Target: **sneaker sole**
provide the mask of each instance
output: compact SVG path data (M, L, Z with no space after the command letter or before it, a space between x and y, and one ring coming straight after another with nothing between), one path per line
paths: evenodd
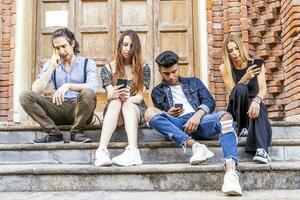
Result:
M31 144L42 144L55 143L64 143L63 139L62 141L56 141L42 142L38 142L30 141Z
M123 167L129 166L133 166L142 165L143 164L142 161L137 163L131 164L129 164L125 163L127 164L123 163L119 163L115 161L112 161L112 164L119 166L125 166Z
M79 141L71 140L72 143L90 143L93 141L90 139L86 139L83 141Z
M107 162L99 164L96 164L96 160L94 165L97 167L106 166L112 166L112 162Z
M237 191L231 190L227 190L229 191L222 191L225 195L238 196L242 196L242 193L241 193Z
M253 160L259 162L260 163L267 164L268 163L268 159L263 158L259 157L255 157L257 156L253 157Z
M190 161L190 164L193 165L197 165L206 161L208 159L204 158L206 159L201 159Z

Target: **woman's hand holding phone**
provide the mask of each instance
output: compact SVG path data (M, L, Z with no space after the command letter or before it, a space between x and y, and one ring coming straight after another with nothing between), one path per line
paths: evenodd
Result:
M120 97L120 98L122 102L127 101L127 100L130 96L130 87L128 86L125 88L120 89L124 91L123 92Z
M114 99L120 98L124 91L124 89L122 89L122 85L118 85L120 86L112 86L112 87L107 93L107 99L110 101Z
M242 82L246 84L253 78L260 73L261 68L259 67L256 66L258 65L253 65L249 67L244 75L241 79L241 83Z

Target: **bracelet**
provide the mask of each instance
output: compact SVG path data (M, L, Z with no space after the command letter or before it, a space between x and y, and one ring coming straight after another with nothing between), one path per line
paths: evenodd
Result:
M262 100L259 96L257 96L252 100L255 102L259 104L263 101Z

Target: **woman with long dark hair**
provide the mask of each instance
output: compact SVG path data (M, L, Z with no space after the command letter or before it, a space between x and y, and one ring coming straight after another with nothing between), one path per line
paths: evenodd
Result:
M114 164L124 166L138 165L142 164L140 153L137 146L137 141L138 125L144 122L144 114L147 107L143 99L144 87L149 88L150 78L150 69L148 65L143 65L140 40L136 32L132 30L127 30L121 34L117 46L117 55L116 60L106 65L101 71L101 75L103 86L106 90L108 103L104 110L104 119L101 133L100 144L96 152L96 157L95 166L107 166ZM128 145L123 153L111 160L107 147L110 139L117 126L119 126L124 124L128 139ZM122 85L117 85L118 79L123 79ZM123 87L127 81L127 87ZM124 79L127 80L124 84Z

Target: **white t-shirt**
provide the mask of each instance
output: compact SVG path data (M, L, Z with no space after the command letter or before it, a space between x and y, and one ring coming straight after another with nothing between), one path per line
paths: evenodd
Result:
M174 86L170 86L174 103L174 106L176 103L180 103L183 104L184 113L181 116L192 112L196 112L195 111L185 96L185 95L182 89L181 85L178 85Z

